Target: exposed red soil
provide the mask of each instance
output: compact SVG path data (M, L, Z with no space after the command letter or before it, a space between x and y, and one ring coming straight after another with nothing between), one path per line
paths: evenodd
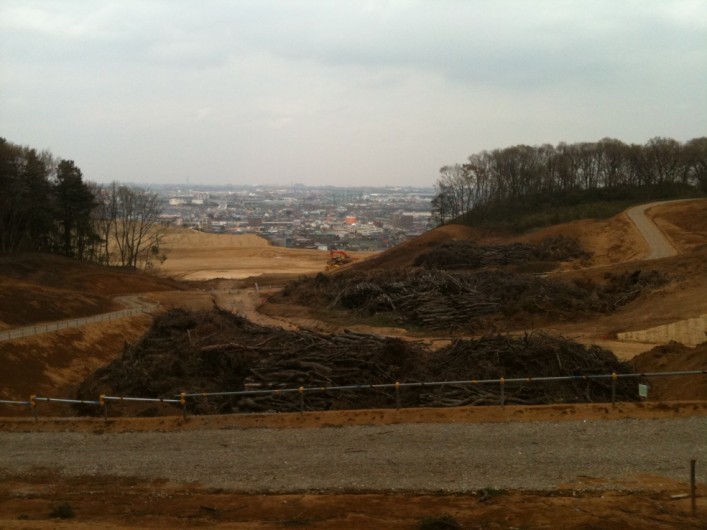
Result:
M698 486L698 517L691 517L686 483L667 483L664 477L625 477L626 492L583 492L586 483L568 484L566 490L545 494L526 492L479 492L471 497L378 493L350 495L248 495L200 488L198 484L172 484L102 476L67 478L40 469L33 476L3 477L0 486L0 525L4 528L263 528L419 528L423 519L447 514L467 528L706 528L707 501L703 483ZM624 214L606 221L584 220L515 238L502 234L481 233L467 227L446 226L363 262L363 255L352 266L366 268L407 266L433 244L453 237L491 244L518 241L536 242L555 233L574 237L594 255L588 263L563 263L561 274L591 279L608 271L619 273L637 266L672 273L672 283L629 304L617 314L547 326L544 330L613 349L628 358L638 354L634 366L643 371L706 369L707 347L662 346L618 343L616 332L645 328L707 313L707 200L656 207L648 212L671 239L681 255L643 264L646 246ZM163 273L198 278L235 278L194 286L189 292L173 280L42 256L0 257L0 329L117 309L114 296L141 293L165 307L209 308L215 298L234 301L234 310L251 315L265 295L256 291L212 294L201 289L280 286L290 275L323 271L327 253L286 253L255 240L241 247L221 239L200 243L198 235L191 234L180 244L178 236ZM664 400L707 399L704 375L691 380L652 380L648 403L538 408L435 409L427 420L423 411L353 411L269 416L237 416L137 418L110 421L57 419L70 413L64 405L44 405L41 413L55 415L55 420L34 422L26 408L7 407L3 409L22 418L0 420L2 430L74 429L79 430L217 428L239 422L252 422L249 426L292 427L404 421L491 421L491 417L508 421L552 421L613 416L642 418L705 415L705 402L673 404ZM136 341L152 322L148 315L0 343L0 356L6 368L0 374L0 398L25 399L33 393L67 397L86 375L119 355L126 341ZM333 330L344 325L318 322L300 308L291 307L281 310L295 324ZM72 519L50 518L51 510L67 502L76 514ZM377 328L360 325L352 328L373 333ZM381 332L405 334L404 330L377 330Z
M31 476L3 476L0 485L0 521L3 528L18 530L38 529L101 528L115 530L138 528L213 528L274 530L288 528L367 530L381 528L397 530L422 528L423 523L440 525L426 528L467 528L471 529L554 528L585 530L596 528L616 530L652 528L656 530L705 528L704 519L691 516L690 499L684 497L685 485L659 477L645 476L627 478L626 486L641 484L641 492L592 491L584 492L582 483L567 485L566 489L550 493L483 490L467 495L438 495L406 493L251 495L201 487L197 484L178 484L105 476L69 478L41 470ZM75 516L61 520L49 514L67 513L67 506ZM698 498L699 515L707 508L707 499ZM459 526L441 526L445 522L456 522Z

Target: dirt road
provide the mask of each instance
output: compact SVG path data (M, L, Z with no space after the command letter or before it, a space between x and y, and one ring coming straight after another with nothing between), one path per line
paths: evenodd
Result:
M690 459L707 462L707 417L693 417L680 419L506 423L361 426L312 429L256 429L113 433L41 432L20 433L0 432L0 471L18 476L36 469L55 470L67 476L105 475L169 480L178 483L192 483L244 492L296 492L325 490L329 492L402 491L455 493L490 488L545 490L573 487L580 489L642 489L641 474L672 480L687 480ZM707 482L707 469L702 466L697 480Z
M655 206L662 204L667 204L678 201L663 201L645 204L630 208L627 212L628 216L640 232L646 241L650 249L649 254L643 259L650 260L673 256L677 254L676 250L672 244L662 231L658 228L654 222L646 216L646 211Z
M34 325L0 331L0 341L16 339L54 332L65 329L74 328L98 322L114 321L119 319L128 318L143 314L148 314L156 310L159 306L159 302L145 300L142 295L137 294L133 295L115 297L114 300L126 308L122 310L102 313L80 318L49 322L39 323Z

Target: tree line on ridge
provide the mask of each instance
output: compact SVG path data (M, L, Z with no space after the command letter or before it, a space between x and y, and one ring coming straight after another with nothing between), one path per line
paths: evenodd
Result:
M707 137L696 138L683 143L667 138L655 137L643 145L628 144L615 139L605 138L597 142L533 146L521 145L481 152L469 156L466 162L442 167L435 185L436 193L432 202L433 214L441 224L450 221L482 224L486 221L495 222L524 213L536 213L541 209L589 202L627 200L646 200L707 193ZM547 225L560 219L546 219Z
M160 254L161 231L159 227L160 202L157 195L138 187L122 185L115 182L103 186L84 180L81 169L71 160L56 158L48 151L17 145L0 137L0 255L21 252L38 252L53 253L84 261L135 268L148 266L156 260L165 259Z

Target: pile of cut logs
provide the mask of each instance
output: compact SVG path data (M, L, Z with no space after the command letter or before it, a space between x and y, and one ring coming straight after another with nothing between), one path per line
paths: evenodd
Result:
M504 245L479 245L469 240L454 240L441 243L416 258L413 265L433 269L473 269L481 267L500 266L515 264L521 264L532 261L569 261L577 259L587 258L591 255L583 250L576 240L565 236L555 236L546 238L537 245L526 243L515 243Z
M172 311L156 318L153 326L138 344L126 346L123 355L85 380L76 396L80 399L95 399L100 394L137 397L176 397L180 392L211 393L256 390L276 391L283 389L440 381L599 373L624 372L629 369L609 352L595 347L589 348L565 339L536 334L523 337L492 336L474 340L458 340L446 348L434 351L421 343L358 333L323 334L306 330L292 331L257 325L237 315L216 309L204 312ZM397 398L403 407L498 404L500 387L492 385L445 385L432 390L428 387L404 387L397 396L394 389L361 389L292 393L227 396L209 396L188 401L189 410L196 413L314 410L395 407ZM507 385L505 399L507 403L542 403L608 400L608 382L582 381L551 384ZM633 389L621 386L617 395L619 399L636 399ZM94 407L82 412L97 413Z
M429 362L433 377L443 381L464 378L484 379L570 376L582 376L594 374L630 373L629 365L618 361L610 351L594 346L588 347L569 340L540 333L532 333L521 337L491 336L476 340L459 340L433 354ZM507 384L504 389L506 403L523 404L611 401L611 381L607 379L576 380L556 382L528 382ZM496 385L460 385L445 388L441 394L433 392L423 396L425 402L432 406L451 406L496 404L499 400L500 388ZM635 395L636 382L623 379L617 383L617 393L623 400Z
M567 320L593 313L608 313L631 301L644 291L661 285L667 281L664 275L654 271L636 271L619 275L608 275L602 283L590 282L565 282L528 274L522 274L500 269L482 269L471 271L450 271L420 268L394 270L350 271L329 277L323 275L313 278L302 278L286 287L288 302L349 310L364 316L384 312L388 313L402 325L410 325L432 330L449 330L484 331L489 317L506 318L519 314L540 315L559 320Z

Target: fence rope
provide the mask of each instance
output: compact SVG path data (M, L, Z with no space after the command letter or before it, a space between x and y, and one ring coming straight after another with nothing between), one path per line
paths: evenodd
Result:
M418 382L404 382L332 386L300 387L259 390L184 393L184 397L239 396L267 395L275 393L279 394L347 390L382 389L394 389L418 387L431 387L451 385L494 384L503 385L519 383L551 382L577 380L610 379L667 376L676 376L699 375L707 374L707 370L696 370L694 371L651 372L620 374L592 374L568 376L556 376L511 378L459 380L453 381Z
M298 387L257 390L181 393L169 398L160 398L100 395L98 400L87 400L31 395L29 400L16 400L0 399L0 404L24 406L30 406L36 410L37 402L92 405L105 407L108 402L146 402L178 404L185 408L187 398L204 398L222 396L244 396L298 394L303 397L304 393L361 390L394 389L396 397L396 407L400 408L399 402L400 390L404 388L412 388L439 387L449 385L464 385L495 384L500 386L502 391L507 384L554 382L560 381L610 379L614 385L618 379L629 378L647 378L654 377L707 375L707 370L686 371L597 374L591 374L568 376L557 376L486 379L476 379L451 381L403 382L331 386Z

